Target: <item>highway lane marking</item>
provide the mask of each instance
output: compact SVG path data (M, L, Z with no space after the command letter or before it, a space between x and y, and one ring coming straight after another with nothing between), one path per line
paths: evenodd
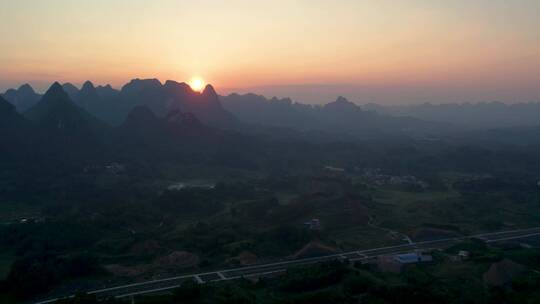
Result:
M205 283L204 282L199 275L195 275L192 277L194 277L197 282L197 283L201 284Z
M360 256L360 257L367 258L368 256L359 252L358 250L356 253L356 254Z
M143 291L134 292L122 295L115 296L115 298L120 298L127 297L144 294L148 293L152 293L169 290L177 288L181 286L181 284L177 284L177 285L170 286L152 289L153 290Z
M536 236L540 235L540 231L539 233L527 234L528 235L519 236L509 237L501 239L490 240L486 240L487 243L503 241L516 239L520 239L529 237Z
M151 293L168 290L177 288L181 286L181 284L176 285L164 287L149 290L138 291L134 292L115 296L115 298L122 298L127 297L144 294ZM240 276L236 276L227 278L225 277L221 279L213 280L209 280L208 283L213 282L225 281L230 280L234 280L239 279L244 277L263 276L272 274L279 273L286 271L286 269L280 269L278 270L277 270L261 273L252 274Z

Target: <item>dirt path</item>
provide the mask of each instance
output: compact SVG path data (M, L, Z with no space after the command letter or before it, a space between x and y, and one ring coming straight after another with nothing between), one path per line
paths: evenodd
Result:
M377 229L384 231L391 235L397 237L395 238L400 238L405 241L409 244L414 244L414 243L410 237L405 234L392 230L388 228L377 226L378 225L374 224L374 220L372 216L370 214L369 217L368 226Z

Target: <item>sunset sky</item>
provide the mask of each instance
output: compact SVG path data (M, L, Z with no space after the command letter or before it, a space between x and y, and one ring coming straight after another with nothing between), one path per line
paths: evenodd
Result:
M100 0L86 1L64 0L0 0L0 91L28 82L40 91L56 80L79 84L88 79L97 84L111 83L116 88L133 78L152 78L188 81L196 75L215 85L219 93L251 91L267 95L290 96L302 102L320 103L333 100L338 95L343 95L356 102L376 102L390 104L427 102L540 101L540 1L536 0L372 0L271 0L197 0Z

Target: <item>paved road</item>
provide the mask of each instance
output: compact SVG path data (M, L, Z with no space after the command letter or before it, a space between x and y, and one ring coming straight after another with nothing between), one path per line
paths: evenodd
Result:
M95 295L99 298L112 297L120 298L152 293L161 292L179 287L184 281L191 280L202 283L236 279L244 277L256 277L273 275L285 272L287 268L298 266L339 259L347 259L351 261L363 261L376 258L377 256L408 252L418 249L429 249L444 248L463 240L477 238L489 243L512 240L522 239L533 237L540 236L540 227L533 228L477 234L469 236L449 238L427 241L409 243L401 245L391 246L341 253L318 257L283 261L279 262L236 268L196 274L190 274L168 278L136 283L90 291L87 293ZM59 299L55 298L39 302L35 304L42 304L54 302Z

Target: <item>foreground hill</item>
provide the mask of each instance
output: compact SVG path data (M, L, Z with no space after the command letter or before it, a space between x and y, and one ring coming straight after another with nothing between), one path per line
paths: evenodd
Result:
M17 112L15 106L10 103L1 96L0 97L0 131L8 133L7 132L16 128L26 123L25 119Z
M32 135L35 139L34 144L34 149L41 151L41 157L46 158L46 154L55 159L61 159L64 157L70 157L76 160L86 159L96 157L105 153L108 140L112 140L110 127L105 124L74 103L59 83L56 82L48 89L39 102L29 109L24 115L31 123L32 127Z
M211 165L236 164L243 163L239 166L257 161L260 157L256 153L264 139L230 130L225 130L207 125L191 113L185 113L178 110L172 110L163 117L158 116L145 104L134 108L128 115L125 121L118 127L114 131L115 142L111 145L114 149L115 155L131 159L159 159L158 162L173 162L193 165L198 164Z
M26 117L35 123L41 128L45 130L55 130L58 132L72 133L81 132L88 132L97 131L101 124L98 120L83 109L77 106L70 98L59 83L55 82L47 91L40 101L28 110L25 114Z
M170 157L178 156L183 151L197 149L196 144L203 141L206 141L213 137L217 137L221 131L209 127L203 124L191 113L182 113L178 110L172 111L164 117L159 117L146 105L137 106L130 112L122 125L117 128L118 148L128 154L138 153L142 152L155 155L160 155Z
M23 116L18 113L13 105L0 96L0 153L4 158L8 155L15 157L21 157L27 148L32 135L28 121Z

